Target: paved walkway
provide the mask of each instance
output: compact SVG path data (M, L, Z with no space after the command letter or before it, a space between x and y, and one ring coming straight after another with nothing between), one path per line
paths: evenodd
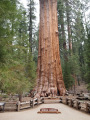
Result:
M69 108L71 107L58 103L60 104L43 104L39 106L32 109L30 109L18 112L10 112L0 113L0 120L90 120L90 115L87 114L76 110L72 108ZM54 108L58 109L61 113L62 114L37 114L37 113L40 109L41 108Z

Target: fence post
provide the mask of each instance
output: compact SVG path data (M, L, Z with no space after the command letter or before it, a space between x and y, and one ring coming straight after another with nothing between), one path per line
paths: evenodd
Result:
M80 106L80 102L78 100L76 103L76 108L78 109L82 108Z
M33 109L34 105L34 99L32 100L30 100L30 105Z
M60 96L60 103L62 103L62 98Z
M5 103L3 103L3 113L5 110Z
M18 101L17 104L17 110L19 113L20 109L20 101Z
M32 101L32 108L34 108L34 98Z
M86 112L89 113L90 111L90 107L88 103L86 103Z
M30 108L31 106L31 99L30 101Z
M68 98L66 98L66 105L68 105Z
M41 98L41 102L44 103L44 98Z
M39 99L37 97L37 105L39 105Z
M73 101L74 100L70 99L70 106L73 107Z

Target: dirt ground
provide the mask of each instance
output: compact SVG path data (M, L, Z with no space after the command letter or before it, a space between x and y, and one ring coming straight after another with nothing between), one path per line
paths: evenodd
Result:
M60 104L43 104L32 109L25 110L18 112L10 112L0 113L0 120L90 120L90 115L82 112L80 111L74 110L76 109L70 108L71 107L58 103ZM41 109L39 108L55 108L57 109L62 113L58 114L40 114L36 113Z

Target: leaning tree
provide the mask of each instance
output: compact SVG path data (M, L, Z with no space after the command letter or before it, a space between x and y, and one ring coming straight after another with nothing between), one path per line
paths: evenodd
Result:
M37 81L37 94L40 96L56 96L57 94L61 95L65 94L65 87L62 74L61 64L60 60L59 45L58 28L57 8L57 0L40 0L40 18L39 35L39 44L38 59L38 63L37 72L38 76Z

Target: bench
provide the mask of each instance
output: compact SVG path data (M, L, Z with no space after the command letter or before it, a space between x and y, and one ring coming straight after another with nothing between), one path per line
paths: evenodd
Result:
M5 103L0 103L0 109L2 106L3 113L4 111Z

